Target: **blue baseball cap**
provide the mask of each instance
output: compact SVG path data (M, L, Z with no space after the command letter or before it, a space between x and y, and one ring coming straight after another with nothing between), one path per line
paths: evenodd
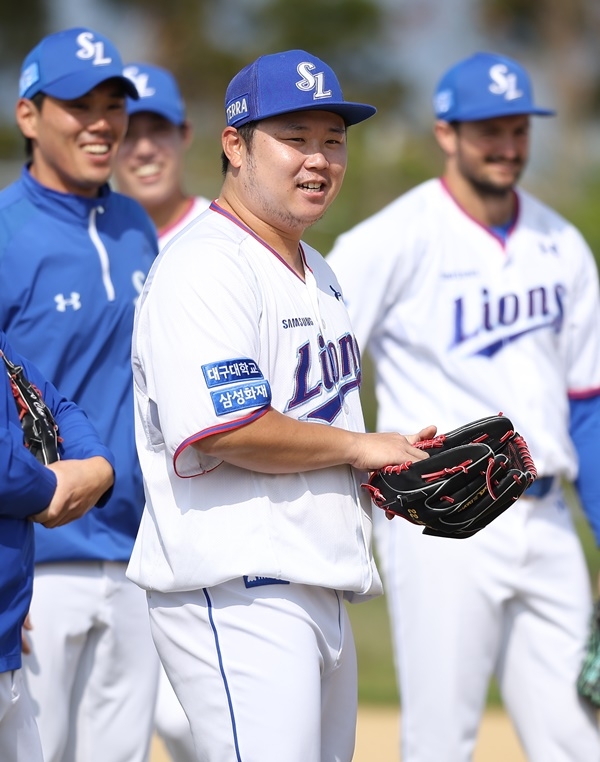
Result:
M239 127L247 123L286 113L305 110L323 110L339 114L348 126L358 123L376 114L376 108L366 104L345 101L337 78L332 69L320 59L302 50L292 50L260 57L240 71L229 83L225 98L225 108L227 125Z
M98 85L109 79L116 79L120 81L127 95L136 99L138 95L134 83L123 75L123 64L119 53L113 43L103 35L84 27L76 27L52 34L42 39L26 57L22 65L19 83L19 97L31 98L41 92L58 99L67 100L81 97Z
M520 64L510 58L493 53L479 52L453 65L443 76L437 86L434 97L434 111L437 118L446 121L472 121L519 114L528 114L544 116L554 115L555 111L538 107L534 104L532 87L528 74Z
M125 66L124 73L134 84L139 95L139 100L128 100L127 107L129 115L144 111L159 114L177 126L183 125L185 118L185 105L175 79L169 71L161 67L146 63L132 63Z

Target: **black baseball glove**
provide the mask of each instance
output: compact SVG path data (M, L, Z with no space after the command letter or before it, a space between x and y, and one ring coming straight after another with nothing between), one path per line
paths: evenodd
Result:
M0 352L5 363L23 432L24 444L36 458L40 462L46 465L59 460L58 444L60 440L58 433L58 427L50 410L43 400L40 390L28 381L23 372L22 366L14 365L4 354Z
M385 511L388 518L400 516L415 524L424 526L424 534L442 537L463 538L471 536L486 526L514 503L533 482L537 473L525 440L514 431L512 421L501 414L471 422L452 431L414 445L430 453L429 458L396 466L388 466L372 473L367 484L363 485L371 494L373 502Z

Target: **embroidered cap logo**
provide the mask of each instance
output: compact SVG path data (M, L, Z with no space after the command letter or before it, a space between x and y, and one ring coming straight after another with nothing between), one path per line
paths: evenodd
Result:
M148 86L149 78L148 74L144 72L140 72L137 67L126 67L123 72L125 76L133 82L139 94L140 98L144 98L154 96L156 93L156 88Z
M77 57L83 60L93 59L91 63L95 66L100 66L110 64L113 60L109 57L105 57L104 52L104 43L101 41L94 41L94 36L92 32L83 32L75 39L80 47L76 53Z
M519 90L517 84L517 74L509 72L508 67L504 64L498 64L490 67L489 75L493 83L489 85L489 91L496 95L503 95L506 100L513 100L523 96L523 91Z
M320 72L314 75L311 72L317 67L309 62L302 62L297 67L297 72L303 78L295 84L298 89L304 91L309 91L314 90L313 99L331 98L332 94L332 90L324 90L324 73Z

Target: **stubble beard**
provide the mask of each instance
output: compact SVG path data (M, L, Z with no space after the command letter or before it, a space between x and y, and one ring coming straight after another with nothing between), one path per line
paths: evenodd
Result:
M249 150L247 160L247 173L242 182L247 197L253 199L255 204L260 210L262 220L282 230L295 231L302 235L303 231L315 224L324 216L330 204L327 204L317 217L312 217L308 219L295 215L288 209L280 205L275 205L263 192L256 180L255 159Z
M478 175L472 172L462 170L463 174L472 187L480 197L487 197L496 199L500 199L512 194L520 179L524 168L524 163L521 162L515 171L514 180L503 183L494 182L481 174Z

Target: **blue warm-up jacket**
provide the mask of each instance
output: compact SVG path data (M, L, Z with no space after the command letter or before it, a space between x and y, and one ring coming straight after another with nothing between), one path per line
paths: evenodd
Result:
M85 560L128 561L144 504L143 483L135 449L132 378L130 355L135 302L158 249L155 228L143 208L135 201L104 186L95 198L57 192L39 184L25 166L19 179L0 193L0 329L4 330L14 348L26 357L33 358L42 373L67 397L83 409L105 443L114 454L116 466L115 484L112 496L103 509L90 511L79 521L50 531L36 524L36 563Z

